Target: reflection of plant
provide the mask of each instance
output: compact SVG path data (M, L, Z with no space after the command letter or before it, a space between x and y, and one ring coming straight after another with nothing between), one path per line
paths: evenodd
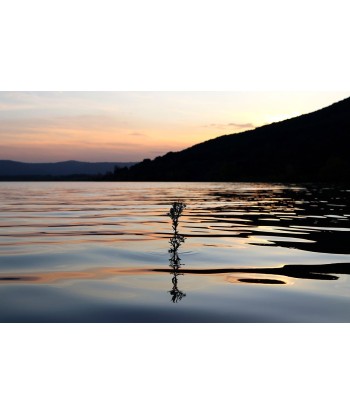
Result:
M172 296L172 302L177 302L181 300L186 294L179 290L177 286L178 281L177 277L184 274L179 273L180 266L181 268L180 258L178 254L178 250L182 243L184 243L185 239L177 230L179 218L186 206L183 202L174 202L168 214L168 215L172 220L172 228L174 233L169 242L170 244L170 248L168 252L171 254L169 260L172 270L171 274L173 275L172 281L173 287L171 291L169 291Z
M179 290L177 286L177 278L174 283L174 277L173 279L173 287L171 291L169 291L172 297L171 299L173 303L180 301L182 298L186 296L186 294Z

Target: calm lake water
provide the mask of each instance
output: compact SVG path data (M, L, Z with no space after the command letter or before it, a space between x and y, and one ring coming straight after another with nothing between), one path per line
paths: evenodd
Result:
M242 183L84 183L73 182L37 183L19 183L1 182L0 187L0 321L5 322L350 322L350 188L291 185ZM179 222L178 231L185 238L177 250L180 259L175 268L169 252L173 235L171 221L167 214L173 202L182 200L187 206Z

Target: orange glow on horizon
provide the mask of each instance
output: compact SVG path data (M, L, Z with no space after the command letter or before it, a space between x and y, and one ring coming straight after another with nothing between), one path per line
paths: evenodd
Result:
M319 109L347 97L349 93L295 93L211 92L65 92L61 93L49 92L0 92L0 158L31 162L48 162L68 160L126 162L153 158L171 151L178 151L219 136L241 132Z
M3 125L0 129L0 135L7 137L1 138L0 147L3 158L14 159L13 155L15 152L17 160L21 154L25 154L26 158L32 161L40 161L37 155L44 151L46 158L50 161L60 161L64 159L77 159L83 161L91 161L92 155L95 161L138 161L144 158L152 158L170 151L179 151L195 144L223 135L242 131L252 128L246 127L224 126L216 125L208 127L204 126L172 129L168 128L161 129L151 128L143 132L119 128L91 128L81 129L63 126L41 126L39 122L37 127L33 127L19 131L9 128Z

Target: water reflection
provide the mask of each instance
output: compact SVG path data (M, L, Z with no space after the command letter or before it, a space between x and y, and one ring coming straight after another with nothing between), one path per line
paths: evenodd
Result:
M247 268L217 268L195 269L188 269L182 270L187 274L215 275L224 274L252 274L257 275L262 274L309 280L331 281L340 279L337 275L338 274L350 275L350 263L340 263L336 264L328 264L296 265L286 265L281 267L261 268L245 267ZM153 271L164 272L164 269L156 269Z
M203 214L200 220L205 225L210 224L210 230L230 232L236 237L248 239L246 243L250 245L260 246L273 245L278 247L313 252L345 255L350 254L350 231L349 227L350 215L350 190L340 187L324 187L313 185L306 185L305 187L285 186L270 188L258 188L236 189L238 191L224 190L208 192L208 196L214 198L218 205L212 207L209 214ZM198 210L197 214L202 215ZM302 238L297 238L298 234Z
M76 183L0 183L0 298L0 321L178 321L350 321L350 191L348 186L334 187L313 184L301 185L250 183ZM186 201L186 215L179 209L178 194ZM182 264L184 252L181 248L186 238L186 265ZM186 297L180 308L172 306ZM166 244L168 253L164 258Z
M176 303L187 295L178 288L178 277L184 274L180 272L181 262L178 251L179 248L185 240L184 236L178 232L178 227L179 219L183 212L186 206L183 202L174 202L168 214L172 221L172 226L173 234L169 241L170 245L170 249L168 251L170 254L169 265L172 269L171 273L173 286L171 291L168 292L171 294L171 302Z
M243 283L262 284L286 284L285 282L281 280L271 279L264 279L258 278L260 279L254 278L240 278L242 279L238 279L238 281Z

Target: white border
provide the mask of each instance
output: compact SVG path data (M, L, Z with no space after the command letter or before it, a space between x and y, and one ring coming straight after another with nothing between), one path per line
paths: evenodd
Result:
M1 3L0 39L1 43L0 90L253 90L350 91L347 2L343 1L205 1L135 1L14 0ZM345 414L347 403L346 381L342 375L348 373L348 325L58 325L1 325L1 408L3 414L84 414L135 413L170 414L216 413L261 414L330 413Z
M137 90L258 91L262 90L335 91L350 90L348 42L348 2L342 0L324 1L302 0L286 1L219 0L215 1L179 0L175 3L168 0L59 0L14 0L2 3L0 33L1 45L0 90L90 90Z

